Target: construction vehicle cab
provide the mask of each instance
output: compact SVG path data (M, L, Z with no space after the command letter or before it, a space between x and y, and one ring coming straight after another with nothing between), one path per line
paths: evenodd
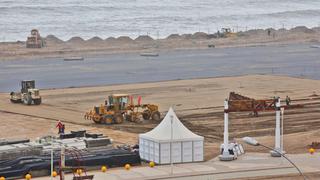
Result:
M36 29L32 29L31 32L30 36L27 37L26 46L28 48L40 48L44 47L45 43L44 39L41 37L39 31Z
M129 100L129 95L127 94L115 94L108 96L108 100L107 104L105 101L105 104L108 108L109 109L117 111L125 111L127 109Z
M41 101L42 99L40 95L39 89L36 89L35 86L35 82L34 80L30 80L28 81L21 81L21 88L20 92L11 92L10 95L10 101L14 103L21 103L29 105L33 104L37 105L41 104Z
M218 36L225 38L231 37L235 37L236 35L237 34L231 31L231 28L222 28L221 30L221 34Z
M141 116L145 120L151 119L156 120L160 120L160 113L158 110L158 106L153 104L140 104L138 101L138 104L134 105L132 96L125 94L115 94L108 96L104 103L99 106L95 106L93 110L86 112L84 118L87 119L92 120L96 123L111 124L120 124L125 120L133 122L141 122Z

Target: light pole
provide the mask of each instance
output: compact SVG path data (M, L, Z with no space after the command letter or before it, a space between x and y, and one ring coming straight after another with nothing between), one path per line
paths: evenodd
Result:
M50 164L51 167L50 168L51 173L50 178L52 180L53 178L53 157L54 153L53 150L54 152L53 147L53 126L51 123L51 129L50 127L51 131L51 134L50 132L51 136L51 149Z
M262 144L258 142L258 141L251 137L245 137L241 139L243 140L243 141L248 144L254 146L261 146L265 148L273 151L277 153L281 156L283 157L291 164L296 168L299 173L304 179L304 180L308 180L307 179L299 168L284 154L275 148L272 148L268 146Z
M173 154L172 146L173 142L172 144L173 138L173 115L170 116L171 120L171 133L170 148L170 154L171 158L170 156L171 166L171 176L173 173L173 161L172 157L173 159L172 152Z
M284 148L283 140L284 136L284 125L283 127L284 119L284 109L282 106L281 111L281 152L284 153L285 153Z
M52 180L53 178L53 136L51 136L51 153L50 164L51 168L49 169L51 169L51 173L50 177L52 177L50 179Z

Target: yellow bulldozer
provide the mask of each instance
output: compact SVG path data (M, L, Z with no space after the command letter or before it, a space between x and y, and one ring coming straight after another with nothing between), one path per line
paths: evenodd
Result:
M142 122L142 117L145 121L150 119L158 121L160 120L160 113L157 105L151 104L140 104L141 98L138 100L138 104L133 104L133 97L127 94L114 94L109 96L105 103L100 105L101 106L96 106L91 110L85 113L84 118L88 120L91 120L98 124L120 124L125 120L133 122Z
M237 36L237 33L234 32L230 29L232 28L222 28L221 30L221 34L219 36L224 38L235 37Z

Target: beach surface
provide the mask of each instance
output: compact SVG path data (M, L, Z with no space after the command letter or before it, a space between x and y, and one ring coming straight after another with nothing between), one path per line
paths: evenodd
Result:
M284 100L286 95L290 96L294 104L304 104L304 108L285 110L284 123L284 141L285 150L289 153L303 153L307 151L307 145L318 140L320 123L319 116L320 101L318 97L320 86L320 81L279 76L259 75L248 75L237 77L228 77L170 81L162 82L116 85L93 87L40 90L44 101L40 106L30 106L10 103L8 93L0 93L0 115L6 122L0 128L0 135L4 138L34 138L48 134L56 134L55 125L59 119L66 124L66 131L85 129L91 132L102 133L111 137L118 144L134 144L138 142L138 134L146 132L155 127L160 122L154 121L146 121L140 124L130 122L114 125L98 125L89 120L83 118L85 112L93 108L93 106L103 104L106 97L113 93L127 93L136 96L142 96L142 103L149 103L158 104L163 118L168 109L172 106L180 119L190 130L205 137L205 148L206 159L210 159L219 154L219 147L223 139L223 101L233 91L255 99L264 99L279 96ZM260 141L272 146L274 142L275 112L261 112L259 117L253 117L252 112L230 113L230 139L248 136L257 137ZM246 147L247 150L264 151L258 148Z

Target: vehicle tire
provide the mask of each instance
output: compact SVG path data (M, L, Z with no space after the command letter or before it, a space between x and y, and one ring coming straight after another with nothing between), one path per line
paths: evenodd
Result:
M104 124L108 124L108 125L113 123L112 116L108 115L106 116L104 116L103 121Z
M35 105L40 105L42 101L42 99L40 97L39 99L35 99L33 100Z
M11 103L16 103L15 100L11 99L10 98Z
M125 118L126 120L127 121L131 122L132 120L132 115L128 115L128 113L125 117L127 118Z
M144 110L142 114L144 120L149 120L151 116L151 111L147 109L148 110Z
M152 113L152 117L151 115L152 120L159 121L160 119L160 112L158 111L156 111Z
M96 115L95 114L92 118L93 121L97 124L101 124L100 118L101 120L100 116Z
M123 116L120 114L116 115L115 115L114 119L114 123L119 124L121 124L123 121Z
M32 97L30 95L26 95L23 100L23 103L27 105L31 105L32 103Z

